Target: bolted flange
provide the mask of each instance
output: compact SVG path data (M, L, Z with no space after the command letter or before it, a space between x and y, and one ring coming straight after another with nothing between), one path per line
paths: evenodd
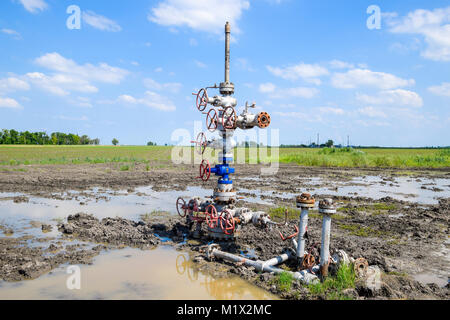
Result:
M336 213L336 207L333 203L333 200L329 198L328 198L321 200L319 203L319 213L326 215L331 215Z
M302 193L301 195L296 197L296 204L298 208L313 208L315 204L315 199L308 193Z

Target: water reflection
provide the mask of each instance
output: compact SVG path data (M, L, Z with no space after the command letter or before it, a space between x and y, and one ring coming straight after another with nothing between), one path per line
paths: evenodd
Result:
M252 296L256 299L260 300L271 299L276 299L276 297L262 290L258 289L250 285L238 277L224 278L216 278L208 274L202 273L192 261L187 253L182 253L177 256L176 261L176 270L178 274L186 276L190 282L200 284L210 296L218 300L238 300L247 299Z

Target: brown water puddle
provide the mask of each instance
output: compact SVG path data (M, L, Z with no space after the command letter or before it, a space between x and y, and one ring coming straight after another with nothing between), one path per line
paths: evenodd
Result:
M107 299L152 299L161 300L165 299L186 300L208 299L231 300L249 299L254 300L277 299L277 297L236 277L221 279L215 279L210 275L196 271L194 264L189 259L189 255L175 250L169 247L161 247L154 250L146 251L131 248L106 252L96 258L93 265L79 265L81 290L68 290L66 283L72 275L65 272L68 266L63 266L38 279L13 283L0 282L0 299Z

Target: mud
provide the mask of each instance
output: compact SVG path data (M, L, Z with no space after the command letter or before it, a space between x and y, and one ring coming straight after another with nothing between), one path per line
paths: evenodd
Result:
M329 194L335 201L339 209L332 222L331 252L342 248L352 256L366 258L370 265L378 266L383 272L381 289L374 291L360 285L345 294L357 299L449 299L449 286L423 283L415 280L414 275L438 275L441 280L449 276L449 228L450 198L448 181L450 174L449 170L387 170L306 168L282 165L277 175L265 177L260 175L261 165L248 166L236 166L240 177L235 179L236 186L247 199L239 201L238 206L245 206L256 209L269 210L280 206L293 207L294 203L292 196L312 188L326 188L333 191L337 182L348 182L355 178L369 176L382 176L381 184L396 186L396 177L405 177L418 183L427 180L445 179L447 184L437 186L432 184L422 187L436 193L434 204L414 202L414 194L409 195L412 201L398 200L388 195L376 200L356 194L338 195ZM218 277L236 275L283 298L290 299L321 299L325 296L312 296L306 287L294 282L290 290L282 290L276 284L273 275L258 273L250 268L223 262L205 262L204 251L210 239L206 238L194 239L192 232L180 218L168 213L152 214L136 221L117 217L100 219L90 215L88 205L84 213L70 214L66 220L57 225L65 240L74 241L81 240L99 244L88 249L78 245L74 247L54 244L44 247L27 245L34 239L10 238L11 234L18 231L6 226L0 226L0 230L9 237L0 238L0 279L15 281L35 278L64 263L90 263L99 252L108 248L129 246L144 249L150 249L162 244L174 246L178 249L191 252L197 268ZM187 186L199 186L210 187L215 182L201 183L192 172L197 172L197 166L173 166L149 172L137 165L135 171L121 172L113 165L82 165L78 166L31 166L27 172L3 173L0 178L0 190L11 195L1 200L12 200L16 203L27 203L31 196L64 200L78 199L78 196L98 201L107 199L99 192L109 189L142 196L136 189L141 186L151 186L154 191L185 190ZM292 244L282 242L278 233L290 234L299 216L293 213L287 226L278 227L271 230L262 230L252 225L245 226L236 241L219 243L223 250L257 259L265 260L281 253ZM321 236L321 216L314 209L310 214L307 248L317 247ZM38 227L45 231L51 230L51 226L42 222ZM295 266L288 263L282 267L295 271ZM85 191L93 188L100 188L95 193ZM74 190L82 191L76 195L72 194ZM324 197L323 193L315 197Z

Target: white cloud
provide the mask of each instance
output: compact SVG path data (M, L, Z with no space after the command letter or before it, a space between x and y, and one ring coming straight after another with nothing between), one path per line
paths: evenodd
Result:
M37 86L55 95L62 96L66 96L70 94L70 91L73 91L87 93L94 93L98 92L98 88L90 84L87 80L76 77L73 77L67 74L57 74L50 76L37 72L32 73L27 73L26 76L29 80Z
M129 72L123 69L115 67L112 67L105 63L101 63L97 66L90 64L79 65L71 59L66 58L55 52L53 53L48 53L34 60L37 64L50 70L68 74L85 79L107 83L119 84Z
M0 79L0 92L7 92L23 90L29 90L30 87L28 83L20 79L13 77L8 77L10 78Z
M146 78L145 80L144 78L144 84L148 89L153 90L160 91L165 90L173 93L177 93L181 89L182 85L181 83L160 83L150 78Z
M158 73L163 71L163 68L161 67L157 67L154 71L154 72L158 72Z
M39 72L26 73L27 79L39 87L53 94L61 96L69 95L71 91L87 93L93 93L98 92L98 88L91 83L93 82L117 84L121 82L129 72L120 68L112 67L105 63L101 63L97 66L90 64L80 65L73 61L64 57L57 53L48 53L36 59L35 63L40 66L47 68L55 72L49 75Z
M423 100L416 92L400 89L394 90L387 90L379 92L376 96L372 96L364 94L357 94L356 99L362 103L372 105L377 105L397 107L411 107L418 108L423 106Z
M273 93L275 91L276 87L273 83L264 83L259 85L259 91L262 93Z
M143 105L155 109L168 112L177 110L172 101L166 97L162 96L159 94L148 90L145 94L144 98L136 98L130 95L123 95L119 96L117 102L126 104L131 105Z
M77 117L70 117L62 115L58 115L60 116L55 116L53 117L54 119L70 121L86 121L90 120L85 116Z
M21 109L22 107L17 101L11 98L5 97L6 98L0 97L0 108L6 108L17 109Z
M186 26L192 29L221 35L224 31L225 22L229 21L233 29L233 33L239 33L237 22L241 18L243 11L249 9L250 2L245 0L162 0L156 7L152 8L148 16L148 20L157 24L169 27L181 27Z
M435 95L444 96L450 97L450 83L442 83L441 85L429 87L428 90Z
M405 17L397 19L392 18L388 20L388 24L390 27L390 32L400 34L406 34L419 35L423 37L427 46L421 53L424 58L437 61L450 61L450 7L445 8L440 8L430 11L431 10L418 9L409 13Z
M344 89L352 89L363 86L369 87L373 87L385 90L414 85L415 83L414 79L407 80L388 73L379 72L375 72L367 69L352 69L345 73L335 73L332 77L331 82L334 87Z
M358 109L358 112L363 115L373 118L378 117L385 118L387 117L386 114L382 111L373 107L370 106L368 107Z
M10 35L14 37L14 39L20 40L22 38L20 33L14 30L10 29L9 29L4 28L0 30L3 33Z
M25 9L31 13L38 13L39 11L43 11L48 8L48 7L47 3L43 0L18 0L24 7Z
M325 68L316 64L312 65L310 64L298 63L300 64L288 66L283 68L277 67L267 66L268 71L274 75L280 77L284 79L293 81L301 78L306 81L318 85L321 83L319 77L330 74L326 68Z
M192 38L190 38L189 41L189 45L192 46L196 46L198 45L198 41L196 39Z
M121 26L117 23L114 21L96 13L91 11L84 11L83 10L82 15L83 22L95 28L103 31L118 32L122 30Z
M329 62L331 68L336 69L353 69L354 67L354 65L350 63L345 62L338 60L333 60Z
M259 85L259 91L262 93L268 94L270 98L275 99L296 98L304 98L309 99L315 97L319 92L319 90L315 88L304 87L282 88L277 88L275 84L269 83L265 83Z
M319 113L325 114L342 115L346 114L344 110L340 108L326 107L320 107L317 109L321 112Z
M310 122L322 122L323 118L318 114L314 113L313 114L304 112L281 112L275 111L274 114L284 118L293 119L299 119L303 121Z

